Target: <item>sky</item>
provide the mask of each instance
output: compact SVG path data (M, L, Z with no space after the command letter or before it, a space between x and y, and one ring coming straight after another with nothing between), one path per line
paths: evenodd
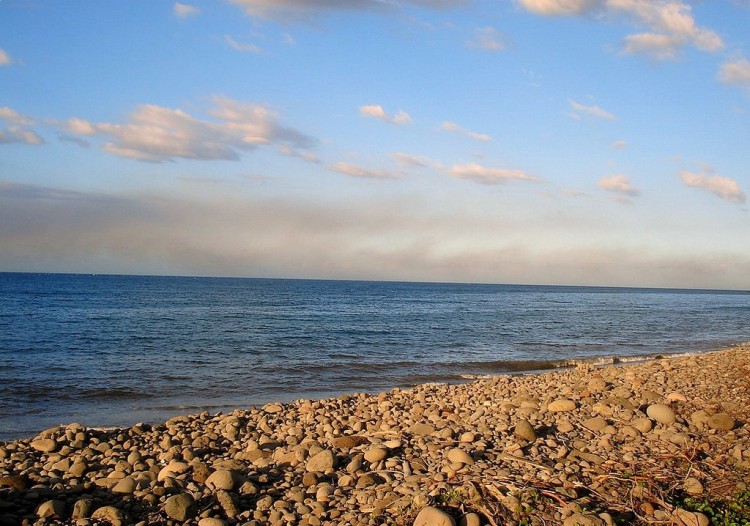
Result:
M750 289L750 0L213 0L105 2L62 0L0 0L0 271L98 273Z

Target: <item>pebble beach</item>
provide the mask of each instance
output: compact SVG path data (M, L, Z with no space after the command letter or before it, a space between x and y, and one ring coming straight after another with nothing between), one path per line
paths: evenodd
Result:
M499 376L459 385L427 384L375 394L358 393L322 400L301 400L218 414L205 413L176 417L159 425L141 424L119 429L96 429L74 424L48 429L31 438L0 443L0 525L92 524L238 525L412 525L416 526L677 524L687 526L717 523L722 512L740 524L750 524L750 343L726 350L623 365L596 367L590 364L535 375Z

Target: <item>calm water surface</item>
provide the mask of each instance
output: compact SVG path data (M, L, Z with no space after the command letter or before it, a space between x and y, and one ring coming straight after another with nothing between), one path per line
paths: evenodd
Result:
M707 351L750 339L750 294L741 292L529 286L395 283L209 278L69 275L0 273L0 439L26 437L53 425L75 421L88 425L128 425L139 421L156 422L182 413L224 410L279 400L328 396L344 392L380 390L426 382L456 382L477 376L546 369L573 359L631 358L649 355Z

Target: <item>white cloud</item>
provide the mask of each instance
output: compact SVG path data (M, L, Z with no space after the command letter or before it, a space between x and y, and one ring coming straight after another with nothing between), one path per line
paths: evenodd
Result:
M34 120L26 115L21 114L9 107L5 106L0 108L0 120L4 120L7 124L11 125L22 126L29 126L34 124Z
M365 168L355 164L344 162L338 162L328 168L332 171L352 177L358 178L381 179L398 179L406 176L402 172Z
M433 9L443 9L466 4L470 0L314 0L230 0L230 2L239 6L250 16L269 19L306 20L316 15L328 12L343 11L355 12L362 11L389 13L398 11L409 6Z
M633 19L649 30L624 37L623 52L630 54L645 54L660 60L674 59L685 46L692 45L703 51L714 52L725 47L722 38L714 31L697 25L693 15L691 6L681 0L517 0L520 4L532 13L550 16L581 15L594 11L613 16L625 16Z
M746 200L746 196L735 179L721 176L717 174L709 175L704 170L700 173L695 173L684 170L679 175L680 179L686 186L703 189L712 193L725 200L736 203L744 203Z
M583 115L588 115L597 118L607 120L615 120L616 118L614 115L597 106L590 106L582 104L570 99L569 103L574 112L572 116L579 118Z
M237 101L226 97L217 96L212 99L214 105L207 113L216 120L198 119L182 110L150 105L139 105L125 123L91 123L83 119L74 118L67 121L64 127L68 132L89 136L99 135L112 139L102 147L104 151L123 157L155 162L171 161L177 158L208 160L237 160L240 152L263 145L277 144L306 149L315 143L314 139L292 128L283 126L279 123L277 115L265 106Z
M506 169L489 167L474 163L470 163L462 165L455 165L450 169L449 174L453 177L469 180L477 183L489 185L504 184L509 182L518 180L527 181L538 181L538 179L521 170Z
M180 18L185 18L196 15L200 13L200 9L194 6L177 2L175 2L173 6L173 11L175 15Z
M740 59L735 61L722 64L719 72L718 79L723 83L741 86L746 88L750 88L750 61L744 59Z
M7 66L11 64L12 60L9 54L2 48L0 48L0 66Z
M619 150L623 150L627 148L628 146L628 142L624 140L619 140L612 142L610 146L614 149Z
M602 189L612 193L617 194L621 197L635 197L640 195L640 191L631 183L627 175L611 175L613 176L601 178L596 185ZM624 200L621 202L628 202L628 200Z
M551 15L555 16L562 15L576 15L587 11L598 4L598 0L519 0L521 4L528 10L534 13L542 15Z
M493 139L488 135L475 132L468 130L453 122L446 121L441 124L440 129L460 134L481 142L488 142Z
M359 107L360 116L367 118L375 118L385 122L401 125L411 122L411 116L406 112L399 110L395 115L390 115L386 113L382 106L378 105L364 105Z
M237 41L229 35L225 35L225 41L230 47L236 51L243 53L251 53L258 54L262 53L262 49L258 46L254 44L250 43L241 43Z
M492 27L484 27L475 30L475 34L473 39L467 42L467 46L477 49L489 51L500 51L506 48L504 35Z

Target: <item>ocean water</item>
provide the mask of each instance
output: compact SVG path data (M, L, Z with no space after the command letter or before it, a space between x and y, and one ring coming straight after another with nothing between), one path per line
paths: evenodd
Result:
M77 421L90 426L129 425L138 422L158 422L178 414L225 410L280 400L323 397L348 392L372 392L430 382L457 382L488 375L536 371L565 365L572 360L627 361L649 356L700 352L750 340L750 294L742 292L570 287L168 277L0 273L0 440L31 436L48 427Z

